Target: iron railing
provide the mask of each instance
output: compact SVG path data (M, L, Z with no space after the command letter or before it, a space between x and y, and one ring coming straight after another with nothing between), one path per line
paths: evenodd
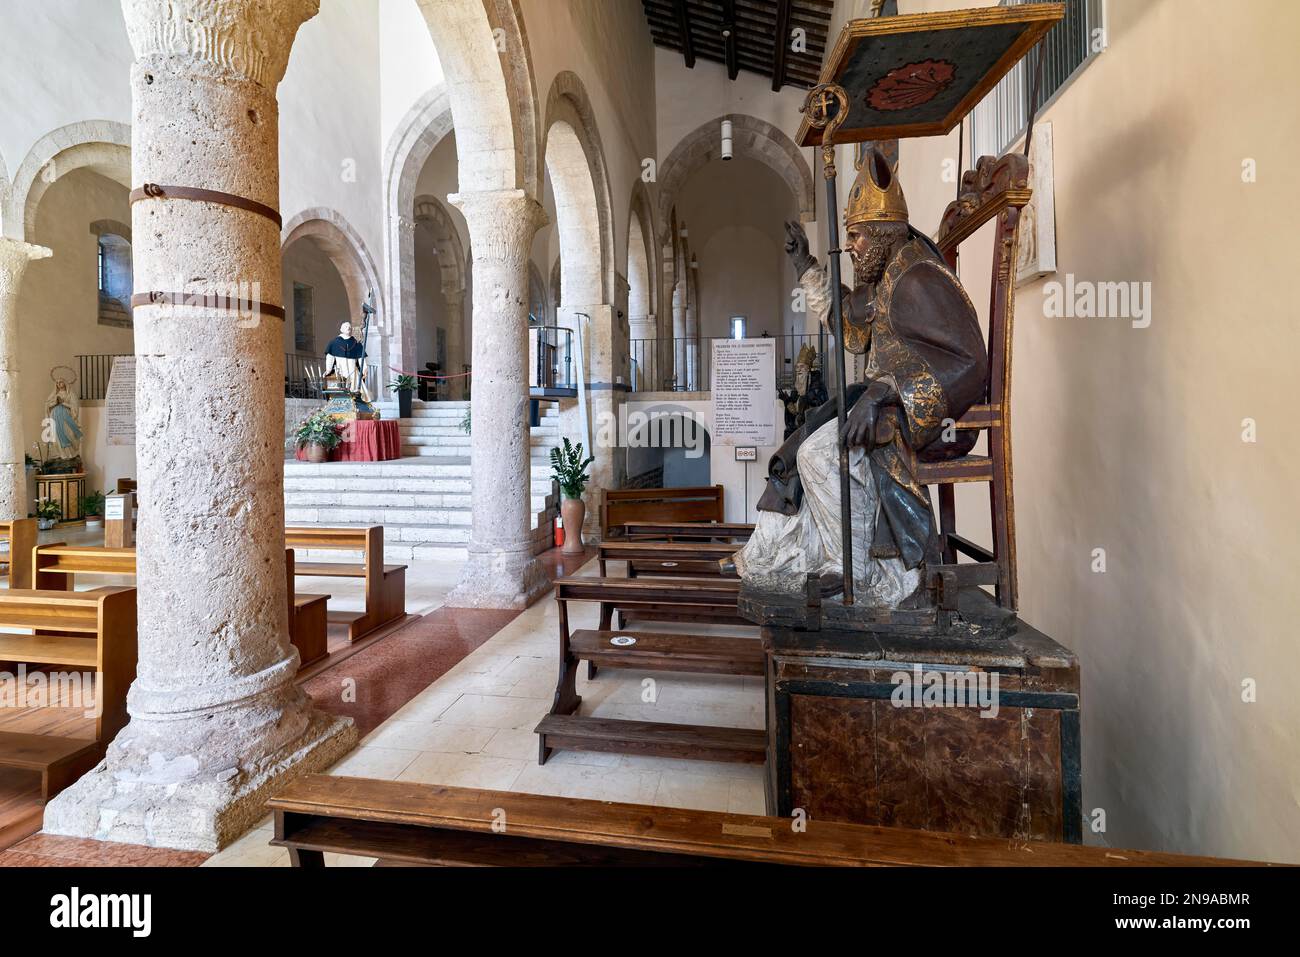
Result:
M530 374L530 387L548 390L577 390L575 362L577 357L574 351L573 330L563 327L547 325L529 326L529 352L533 364Z
M1024 57L976 106L971 114L971 157L976 158L983 155L999 156L1025 133L1028 121L1028 99L1038 67L1037 59L1041 52L1043 59L1038 88L1036 109L1040 111L1068 80L1105 47L1103 0L1066 0L1065 17L1044 36L1036 51ZM1002 6L1022 5L1028 0L1002 0Z
M78 364L78 387L81 401L101 400L105 398L114 358L128 354L97 354L93 355L80 355L76 357Z
M706 391L711 389L711 365L712 343L716 337L702 337L698 339L679 338L671 339L634 339L629 342L632 371L631 391ZM779 389L793 387L796 357L805 344L818 349L818 333L803 333L772 337L776 342L776 384Z

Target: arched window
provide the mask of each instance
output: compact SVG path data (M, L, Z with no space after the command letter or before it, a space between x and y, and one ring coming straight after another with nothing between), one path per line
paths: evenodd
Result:
M97 238L97 254L98 320L100 324L130 328L133 324L132 311L130 303L133 285L130 227L113 221L98 221L91 224L90 231Z

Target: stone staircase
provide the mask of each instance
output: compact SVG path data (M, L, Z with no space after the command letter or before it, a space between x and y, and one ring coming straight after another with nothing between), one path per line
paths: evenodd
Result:
M460 427L470 402L424 402L415 401L411 419L400 420L403 458L381 463L309 463L287 460L285 467L286 525L385 525L385 557L387 561L463 560L467 555L471 516L470 438ZM553 517L557 501L553 496L548 450L559 442L558 414L553 405L542 404L540 425L531 429L532 504L535 553L551 547ZM396 418L396 403L378 403L384 418Z

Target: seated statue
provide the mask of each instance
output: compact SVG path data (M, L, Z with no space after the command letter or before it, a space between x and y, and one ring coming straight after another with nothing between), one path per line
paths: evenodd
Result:
M843 291L844 348L866 358L863 380L848 387L845 437L849 450L853 575L857 603L884 608L924 608L932 603L923 567L941 562L941 548L927 490L912 474L914 463L952 459L970 452L978 433L951 427L973 405L985 399L989 360L976 312L959 281L930 240L909 225L905 200L896 173L875 150L866 155L848 199L844 217L855 288ZM767 588L802 590L808 573L821 575L824 594L835 595L843 588L839 454L838 405L834 398L811 412L773 457L753 536L734 558L736 573ZM826 324L832 299L827 274L809 253L807 237L798 223L787 223L787 251L793 260L810 308Z

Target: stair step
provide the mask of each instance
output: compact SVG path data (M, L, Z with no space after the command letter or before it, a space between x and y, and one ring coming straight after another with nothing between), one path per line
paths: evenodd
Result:
M761 639L754 637L676 634L584 629L573 632L569 647L576 658L590 661L601 667L643 669L648 670L752 676L761 677L764 673L764 653ZM635 639L635 645L615 644L613 639Z
M547 714L536 727L535 732L540 735L543 748L593 751L744 763L764 763L766 748L766 732L761 730L675 724L603 718L589 716Z

